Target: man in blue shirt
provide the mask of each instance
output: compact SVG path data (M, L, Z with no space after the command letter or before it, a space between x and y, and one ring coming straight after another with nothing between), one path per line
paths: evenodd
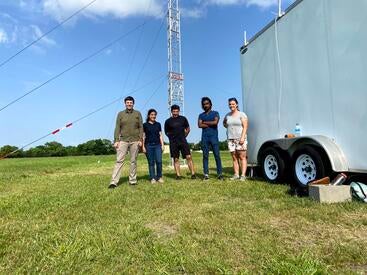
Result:
M218 179L223 180L222 171L222 166L219 149L218 130L217 126L219 122L220 117L218 112L212 110L212 103L209 97L203 97L201 101L202 107L204 112L199 115L198 122L198 127L202 128L202 132L201 145L203 153L203 160L204 180L209 180L209 169L208 165L209 159L209 151L211 147L216 161L217 173Z

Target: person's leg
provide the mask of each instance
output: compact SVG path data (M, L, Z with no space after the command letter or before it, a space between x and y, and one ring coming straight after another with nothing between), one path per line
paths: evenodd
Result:
M192 158L192 156L190 155L186 155L186 160L190 171L192 176L195 176L195 171L194 164Z
M186 142L188 141L185 141L181 144L179 145L181 146L180 149L181 153L186 160L190 171L193 179L195 176L195 170L194 165L191 154L190 148L188 143Z
M207 138L205 137L203 137L201 141L201 146L203 153L203 168L204 176L207 175L209 175L209 142Z
M220 176L222 175L222 164L220 154L219 145L219 141L217 139L213 139L211 143L212 148L215 159L217 171L217 175Z
M138 143L140 142L130 142L129 144L130 162L129 184L136 184L137 182L137 158L139 150L139 146Z
M156 180L158 180L162 178L162 150L160 145L156 145L158 146L155 146L155 159L157 172L156 175Z
M155 179L155 148L152 146L147 145L146 148L146 150L147 154L146 154L148 161L149 170L149 174L150 180Z
M231 152L232 159L233 163L234 175L238 177L239 175L239 165L237 156L236 152Z
M230 179L238 179L239 177L239 166L237 157L235 148L236 146L235 140L230 140L232 139L228 140L228 150L230 151L232 159L234 172L234 176Z
M173 164L175 169L176 175L177 178L181 177L180 169L179 156L179 147L177 143L170 140L170 151L171 157L174 161L174 163Z
M246 176L247 165L247 161L246 154L247 151L241 150L243 151L238 151L238 154L241 165L241 176L244 177Z
M179 158L174 158L174 166L176 174L177 177L181 177L180 169L180 165Z
M117 186L118 183L121 175L121 172L125 159L128 149L128 143L126 142L121 142L120 141L119 146L117 149L117 153L116 162L113 170L112 177L110 185L113 186Z

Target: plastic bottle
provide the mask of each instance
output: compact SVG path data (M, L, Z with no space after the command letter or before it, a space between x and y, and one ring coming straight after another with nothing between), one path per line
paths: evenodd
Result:
M295 136L297 137L301 136L301 128L299 123L296 123L296 125L294 131Z
M347 175L343 173L341 173L337 175L330 184L335 186L337 185L341 185L346 181L347 177Z

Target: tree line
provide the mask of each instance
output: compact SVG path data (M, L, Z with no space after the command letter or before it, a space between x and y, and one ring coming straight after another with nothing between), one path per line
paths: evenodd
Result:
M116 153L116 151L111 141L107 139L96 139L94 140L90 140L84 143L80 144L76 146L64 146L60 143L55 141L48 142L43 145L36 146L31 148L27 150L18 150L18 147L9 145L6 145L0 148L0 157L8 154L17 150L17 152L9 156L9 158L38 157L54 157L73 156L96 155L112 155ZM201 146L199 141L199 143L189 143L191 149L195 151L201 150ZM220 150L227 150L227 142L223 140L220 144Z

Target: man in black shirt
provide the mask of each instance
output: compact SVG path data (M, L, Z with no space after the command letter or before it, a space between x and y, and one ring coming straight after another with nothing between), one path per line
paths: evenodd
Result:
M190 131L189 124L185 116L179 116L180 108L178 105L171 105L171 112L172 116L165 121L164 129L166 134L169 139L170 145L170 150L171 156L174 160L174 165L176 173L176 179L181 180L179 157L180 151L183 158L187 160L187 163L191 173L191 179L196 179L194 167L190 150L189 146L187 142L186 138Z

